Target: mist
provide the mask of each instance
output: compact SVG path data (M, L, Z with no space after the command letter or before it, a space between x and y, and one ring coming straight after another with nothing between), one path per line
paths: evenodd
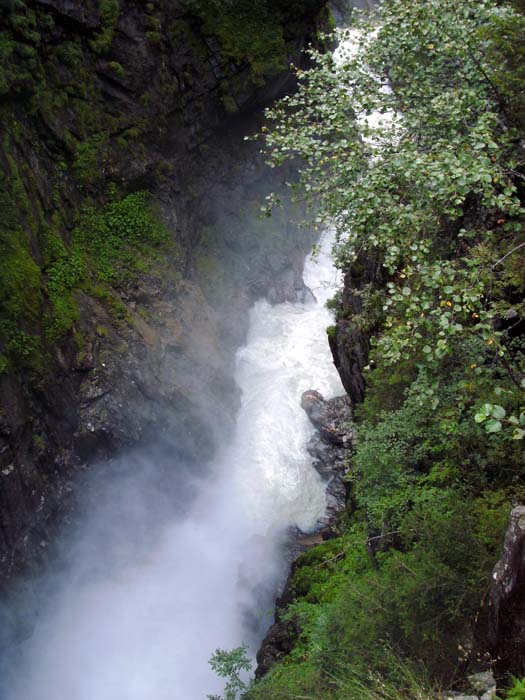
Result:
M83 517L65 543L59 565L37 585L40 605L29 637L12 645L2 679L2 700L203 700L208 693L221 693L223 684L209 668L208 660L216 648L233 648L246 641L253 655L271 620L271 604L289 566L285 547L292 527L307 532L314 529L326 506L324 486L305 448L313 429L299 404L302 392L313 387L329 397L342 391L326 342L325 327L331 322L325 303L339 283L329 255L332 242L330 234L324 234L318 261L307 260L303 279L315 296L302 303L271 304L261 299L251 308L247 341L236 354L235 378L241 390L241 406L232 438L220 448L212 462L196 470L163 445L95 469L84 485Z

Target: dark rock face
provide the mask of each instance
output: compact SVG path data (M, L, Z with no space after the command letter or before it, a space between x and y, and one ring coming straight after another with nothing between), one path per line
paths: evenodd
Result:
M263 642L256 655L257 665L255 673L255 678L261 678L270 670L273 665L292 651L296 640L300 630L296 623L290 622L284 622L276 616L276 620L269 629L265 636ZM279 605L280 601L275 604Z
M91 2L84 3L80 3L76 0L36 0L38 5L50 10L54 14L58 15L65 19L78 23L79 25L88 29L98 29L101 24L100 14Z
M497 682L508 682L511 675L521 679L525 674L525 506L513 508L504 542L503 553L492 574L492 584L490 594L490 627L489 638Z
M325 400L318 391L308 390L302 394L301 405L318 432L311 439L307 447L308 451L313 458L313 465L326 482L327 508L325 515L318 523L318 533L321 537L313 540L300 538L298 544L307 548L316 542L331 538L335 535L337 516L345 509L348 492L347 485L343 479L349 468L350 456L353 443L353 438L351 402L347 395Z
M37 103L28 110L20 97L5 100L6 126L15 121L18 127L7 152L0 151L0 167L8 174L14 162L20 174L19 186L38 210L41 222L20 220L34 258L39 266L43 257L37 229L60 219L60 234L66 243L87 195L99 208L105 203L107 179L117 183L123 192L146 188L153 191L166 223L181 248L181 259L173 262L173 273L160 280L145 272L139 279L113 287L104 300L84 290L75 292L79 316L69 334L50 348L45 374L36 377L25 371L0 373L0 587L23 569L45 560L48 542L73 505L75 476L95 460L104 460L129 447L169 437L179 452L201 462L211 455L218 435L230 430L239 399L232 376L234 348L243 342L251 300L265 294L274 302L308 293L299 284L299 272L311 239L292 227L287 216L262 231L249 229L266 194L281 187L290 174L278 172L270 183L257 145L243 143L243 136L258 127L253 111L294 85L289 69L256 85L250 78L248 67L225 58L215 37L202 33L202 25L176 2L121 2L110 46L103 51L91 49L104 24L99 3L70 0L35 0L34 7L52 17L38 51L49 86L64 98L50 109ZM320 0L286 34L289 59L299 64L301 49L317 27ZM80 188L75 178L79 144L87 143L94 133L102 145L92 149L94 168ZM66 60L52 53L62 43L76 49ZM77 96L78 76L80 70L86 96ZM225 107L225 96L233 100L235 110ZM43 327L25 329L43 337ZM83 338L81 349L72 336ZM115 319L114 306L122 317Z
M349 425L352 419L351 404L348 396L342 396L326 401L318 391L310 390L303 393L301 401L301 405L307 414L313 425L317 428L322 439L328 445L344 446L351 443L353 435L349 429Z
M363 262L356 262L345 276L343 290L337 315L336 330L335 334L329 336L329 342L334 361L344 387L354 405L363 401L365 390L365 384L363 374L363 369L368 363L370 347L370 339L374 332L373 328L363 326L362 321L364 308L363 303L363 293L368 285L372 282L376 282L382 275L381 263L373 260L367 260Z

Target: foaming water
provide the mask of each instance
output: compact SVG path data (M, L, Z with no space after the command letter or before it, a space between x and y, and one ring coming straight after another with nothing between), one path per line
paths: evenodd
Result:
M325 509L324 486L305 449L312 429L300 405L301 392L312 387L329 396L342 391L329 352L325 330L331 319L324 305L339 283L329 255L333 236L325 233L317 262L306 261L304 278L318 302L272 306L265 301L256 302L251 312L249 338L237 356L237 380L243 395L234 440L221 450L207 479L191 478L192 505L170 512L168 495L154 482L155 466L146 462L142 469L121 477L95 506L71 549L67 570L48 585L49 595L31 638L23 645L18 662L11 668L13 679L5 700L203 700L208 693L221 692L223 686L210 669L207 661L217 647L232 648L244 641L256 645L270 620L264 612L283 567L282 536L289 527L311 530Z
M381 132L385 130L392 132L400 115L389 109L385 111L374 110L370 111L368 107L362 112L356 112L355 117L357 123L360 127L360 137L370 148L370 160L380 158L382 149ZM340 68L357 57L362 47L362 42L367 43L374 39L377 35L379 28L368 34L363 34L362 30L354 28L344 28L337 31L339 43L333 54L334 61L337 68ZM375 76L369 70L369 77L374 77L378 85L380 92L387 95L392 93L392 89L389 83L385 83L380 76Z

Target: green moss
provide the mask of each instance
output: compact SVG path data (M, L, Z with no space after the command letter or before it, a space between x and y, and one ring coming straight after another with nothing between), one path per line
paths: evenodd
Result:
M45 437L40 434L33 434L32 438L33 440L33 444L38 454L41 455L45 453L46 449L46 444Z
M143 191L134 193L120 199L113 189L109 203L100 211L92 207L86 208L73 234L74 243L87 257L90 266L101 280L115 283L124 278L128 279L135 274L141 256L148 257L152 248L157 247L169 241L169 233L154 210L148 193Z
M43 368L43 351L40 337L36 335L17 329L15 325L5 323L0 325L0 335L8 338L5 344L6 354L10 360L10 364L17 368L24 369L28 369L34 372L40 372Z
M273 75L283 70L287 64L287 49L283 34L282 16L270 2L266 1L255 3L245 0L235 0L225 3L214 0L185 0L186 7L199 15L203 23L205 33L216 36L220 44L223 58L230 59L239 64L247 63L250 67L250 71L253 82L259 83L264 76Z
M125 71L123 67L119 62L115 61L112 61L109 63L109 67L117 76L122 77L125 75Z
M162 39L162 35L158 32L154 31L150 31L146 32L146 37L150 43L157 45L161 44Z
M104 338L108 336L108 331L107 327L101 324L97 324L95 331L98 336L102 338Z
M19 229L12 231L0 231L0 256L2 260L2 274L0 278L0 315L9 319L17 319L31 323L37 320L42 299L40 270L29 250L27 236Z
M35 47L39 45L41 39L40 32L43 28L38 25L39 13L29 7L21 0L18 0L0 4L0 24L4 30L0 32L0 95L15 94L31 94L37 84L42 80L44 75L39 55Z
M29 238L20 225L21 213L30 214L29 205L23 185L18 175L18 169L13 170L10 158L11 176L0 175L0 209L2 216L0 223L0 258L2 262L2 273L0 277L0 345L3 346L4 356L14 364L34 368L38 366L39 338L26 332L27 329L38 324L43 299L40 269L31 253ZM7 368L7 360L2 363L5 372Z
M127 324L131 322L131 317L126 307L121 300L107 284L100 284L93 285L88 285L85 289L86 292L98 300L101 301L113 320L117 324Z
M57 259L49 268L47 274L47 285L49 297L52 304L52 314L46 319L45 328L47 340L52 343L56 342L68 332L79 317L78 307L73 292L84 278L87 272L86 266L82 257L79 252L75 250L70 254L66 252Z
M84 55L80 39L76 38L75 40L61 42L56 49L56 54L60 61L68 67L72 69L78 69L82 64L84 59Z
M102 22L102 28L94 39L90 40L90 46L93 51L98 54L102 54L108 51L111 45L117 25L120 14L120 5L119 0L99 0L99 9Z
M109 138L107 133L98 133L77 144L75 158L73 165L73 171L82 185L93 185L100 182L104 179L103 164L106 158Z
M67 256L67 249L61 236L58 234L56 229L50 227L49 225L43 224L40 228L38 234L38 241L42 259L42 267L44 270L61 258Z

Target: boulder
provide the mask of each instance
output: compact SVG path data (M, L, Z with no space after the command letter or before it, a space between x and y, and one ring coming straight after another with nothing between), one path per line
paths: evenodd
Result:
M496 687L496 682L493 674L491 670L487 671L479 672L468 676L468 680L473 689L478 693L484 697L486 693L495 693Z
M314 390L309 390L303 393L301 400L301 405L312 423L319 431L321 439L328 444L345 447L350 447L353 437L351 426L352 416L350 399L346 396L337 397L326 401L319 392Z
M520 678L525 675L525 506L519 506L512 510L501 556L493 571L489 603L489 637L490 649L494 659L494 668L497 681L505 681L510 675Z

